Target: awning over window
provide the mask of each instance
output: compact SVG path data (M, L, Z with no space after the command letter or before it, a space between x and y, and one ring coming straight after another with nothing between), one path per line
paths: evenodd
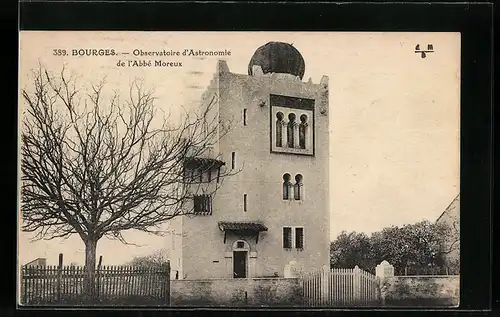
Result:
M218 223L220 231L253 231L257 232L266 231L268 230L268 228L262 224L257 222L220 222Z
M269 229L261 223L257 222L219 222L218 225L219 229L224 232L224 244L226 241L226 232L233 232L237 234L246 234L256 236L256 244L258 241L259 233L263 231L267 231Z

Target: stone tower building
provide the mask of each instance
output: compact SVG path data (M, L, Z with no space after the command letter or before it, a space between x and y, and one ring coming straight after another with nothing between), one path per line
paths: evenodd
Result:
M210 117L230 127L225 135L220 134L216 145L203 157L193 158L193 168L210 162L213 169L206 177L207 182L218 183L217 169L234 170L236 174L223 179L215 195L201 195L194 197L191 205L196 215L175 218L171 223L172 233L169 237L171 265L173 275L180 279L233 278L283 276L286 265L293 261L301 268L308 271L314 271L329 263L330 222L329 217L329 91L328 76L323 76L318 84L302 81L305 71L305 62L298 50L288 43L270 42L257 49L248 66L248 74L237 74L230 71L225 61L219 61L215 74L201 101L201 107L212 105Z

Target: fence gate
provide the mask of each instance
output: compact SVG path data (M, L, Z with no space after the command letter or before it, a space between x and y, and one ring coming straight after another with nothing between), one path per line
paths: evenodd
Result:
M332 269L327 269L304 276L303 281L303 291L304 305L314 307L335 307L350 306L354 307L361 306L377 306L380 302L380 291L378 278L374 275L360 269L357 266L353 269L342 269L338 268Z

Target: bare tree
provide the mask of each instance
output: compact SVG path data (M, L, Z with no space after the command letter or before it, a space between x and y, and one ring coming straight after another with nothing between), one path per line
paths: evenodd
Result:
M223 135L228 132L229 126L220 123L217 115L212 115L216 99L199 111L185 112L180 122L173 122L169 116L162 116L155 106L155 98L152 91L146 91L138 81L134 82L125 98L115 91L110 98L105 98L104 81L85 89L77 85L76 77L67 75L64 69L55 77L42 66L33 73L29 87L22 90L23 106L21 133L21 161L22 181L21 206L24 231L35 233L35 239L67 238L76 233L85 244L86 285L89 291L93 290L97 243L103 237L119 240L126 244L121 232L132 229L157 234L161 233L160 225L177 216L194 214L193 210L187 202L200 192L211 195L215 193L223 178L236 173L224 167L224 163L216 157L201 160L192 158L207 157L209 151ZM202 181L202 177L193 177L193 170L200 175L217 170L217 180Z

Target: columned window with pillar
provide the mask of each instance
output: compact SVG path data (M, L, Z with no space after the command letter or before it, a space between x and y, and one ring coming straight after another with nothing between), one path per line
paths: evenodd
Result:
M284 153L314 156L314 99L309 99L292 97L277 95L270 95L271 105L271 133L270 137L271 147L271 152L276 153Z

